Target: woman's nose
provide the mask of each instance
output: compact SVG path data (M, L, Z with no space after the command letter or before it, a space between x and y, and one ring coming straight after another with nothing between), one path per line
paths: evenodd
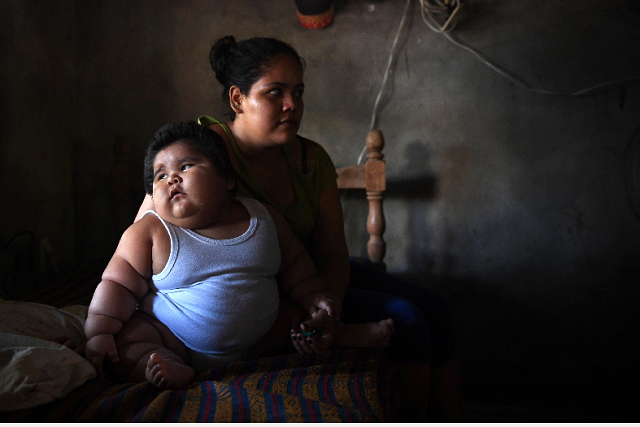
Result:
M283 111L291 110L295 110L297 106L296 101L292 95L288 95L290 96L285 96L283 100Z

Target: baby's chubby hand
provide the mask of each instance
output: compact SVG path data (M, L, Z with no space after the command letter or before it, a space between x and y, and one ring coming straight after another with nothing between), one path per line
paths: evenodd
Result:
M119 359L114 338L112 334L103 334L92 337L86 344L85 355L86 359L94 366L99 376L103 377L103 363L106 356L111 363L118 363Z

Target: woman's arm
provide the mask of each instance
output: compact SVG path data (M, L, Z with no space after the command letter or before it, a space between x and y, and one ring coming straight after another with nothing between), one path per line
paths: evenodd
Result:
M326 296L326 291L321 280L317 277L314 263L302 244L293 233L285 219L274 207L264 205L269 211L277 229L279 247L281 254L281 261L280 270L277 276L279 285L290 294L292 299L300 304L313 317L319 309L324 309L331 316L340 316L339 307Z
M146 211L151 210L155 210L154 202L153 201L152 197L148 194L146 194L144 199L139 209L135 219L134 222L139 220Z
M310 251L316 267L318 276L323 280L325 287L329 293L329 297L341 305L342 300L347 288L350 276L350 264L344 229L344 218L337 184L334 182L320 193L318 213L314 230L311 240L311 246Z

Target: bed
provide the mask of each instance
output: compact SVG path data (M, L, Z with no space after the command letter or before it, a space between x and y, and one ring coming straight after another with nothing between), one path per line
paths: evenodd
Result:
M381 349L337 350L307 355L289 354L268 358L235 362L204 372L182 390L160 390L147 383L118 383L98 377L89 363L61 342L67 339L77 343L82 340L87 308L105 265L97 263L21 301L0 301L0 422L356 422L388 422L394 420L399 406L393 366ZM365 190L368 203L367 229L369 236L366 261L384 269L385 243L383 237L385 226L382 204L386 184L382 134L374 129L367 136L368 155L365 164L338 169L338 186L346 191L356 189ZM126 140L118 137L114 143L115 159L114 168L114 199L117 203L117 219L122 229L129 224L132 201L131 185L121 182L130 169L130 148Z

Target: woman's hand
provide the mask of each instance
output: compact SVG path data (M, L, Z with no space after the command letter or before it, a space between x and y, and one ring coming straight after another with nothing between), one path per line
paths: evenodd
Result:
M317 353L329 350L332 346L335 339L335 328L336 320L332 317L323 309L316 311L315 315L308 319L300 325L301 333L291 329L291 337L295 348L300 354L311 353Z

